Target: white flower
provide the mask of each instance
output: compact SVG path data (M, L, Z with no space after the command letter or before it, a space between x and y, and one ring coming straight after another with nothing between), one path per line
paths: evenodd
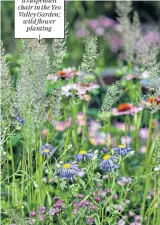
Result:
M38 188L39 187L37 183L36 182L35 180L34 183L33 183L35 188Z
M154 169L155 173L156 172L160 171L160 165L157 165Z
M98 149L94 151L94 154L97 154L98 153Z
M60 164L56 164L56 167L59 168L62 166Z

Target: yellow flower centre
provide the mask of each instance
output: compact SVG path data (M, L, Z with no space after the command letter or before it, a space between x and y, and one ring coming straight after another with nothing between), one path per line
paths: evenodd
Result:
M70 168L70 164L68 163L69 164L65 164L64 163L63 168L66 169Z
M120 143L119 148L125 148L125 145L121 144Z
M44 149L44 152L47 153L49 152L49 149Z
M108 160L111 156L110 155L106 155L102 158L105 160Z
M86 151L85 150L82 150L78 153L82 155L86 154Z

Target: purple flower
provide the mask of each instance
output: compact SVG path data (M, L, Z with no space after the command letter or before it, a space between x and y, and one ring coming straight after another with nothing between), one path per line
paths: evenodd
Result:
M120 186L125 186L123 185L131 184L133 181L134 180L130 177L120 177L117 182Z
M55 150L51 145L47 144L43 145L40 149L40 154L44 156L49 157L55 152Z
M99 36L103 36L105 32L104 28L102 27L98 27L95 31L96 35Z
M94 30L95 29L97 28L99 24L98 20L94 19L92 20L90 20L88 24L89 27Z
M43 215L45 213L46 209L46 207L44 206L39 206L38 209L38 213L39 215Z
M103 16L102 15L99 19L99 24L105 27L106 28L111 28L115 26L116 22L116 21L110 18Z
M84 169L80 169L77 164L76 162L70 162L72 163L68 163L62 164L64 165L60 168L59 169L57 175L61 178L66 178L71 180L77 176L82 177L84 176Z
M90 225L94 225L94 219L95 218L91 217L87 219L86 223Z
M142 140L147 140L148 136L148 132L149 134L148 129L149 128L141 128L139 132L139 135Z
M74 207L74 211L76 214L78 210L82 208L84 209L85 208L90 211L93 210L97 210L97 206L93 205L90 201L86 200L83 200L78 203L76 201L73 205Z
M94 199L97 203L98 202L100 201L100 198L97 196L95 196Z
M33 212L30 212L29 216L31 217L35 217L36 215L36 211L31 211Z
M87 151L83 150L81 150L75 157L77 162L81 161L85 161L89 159L91 159L97 154L92 153L92 150Z
M78 194L77 197L77 198L82 199L83 197L83 195L82 194Z
M103 147L102 149L102 153L107 153L108 149L107 151L107 148Z
M118 225L125 225L125 221L122 219L120 219L117 224Z
M132 211L129 211L129 216L132 217L136 214Z
M100 167L103 171L108 172L114 172L114 170L119 168L117 164L115 162L117 158L114 156L109 155L105 155L103 158L103 159L100 164Z
M84 29L80 29L76 31L76 36L80 37L84 37L86 34L86 30Z
M22 124L23 126L25 122L25 120L21 117L17 116L16 119L16 120Z
M63 211L65 208L63 205L63 200L59 199L56 201L56 202L51 208L48 212L48 214L52 215L56 215Z
M115 154L116 154L120 155L125 156L130 153L133 153L134 155L134 152L131 147L126 147L126 146L122 144L117 147L113 148Z

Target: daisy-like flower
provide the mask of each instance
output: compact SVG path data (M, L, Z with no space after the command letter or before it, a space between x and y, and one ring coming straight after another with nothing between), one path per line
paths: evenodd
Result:
M58 131L63 131L67 128L70 127L71 123L71 118L69 118L65 121L55 121L55 129Z
M53 154L55 150L51 145L47 144L43 145L40 149L40 154L44 156L49 157Z
M134 155L134 152L131 147L126 147L125 145L121 144L120 145L114 148L113 149L114 153L120 155L124 156L128 154L129 153L133 153Z
M81 161L85 161L94 157L95 155L92 151L92 150L87 151L85 150L81 150L78 154L77 153L75 157L77 162Z
M72 94L76 95L77 93L77 85L74 83L70 84L68 84L62 87L61 89L61 93L62 95L67 97L72 96L74 95Z
M68 84L62 87L61 90L62 95L67 96L65 97L72 96L73 94L78 96L82 99L84 99L87 93L95 89L98 89L99 87L99 85L91 83L84 84L76 83L71 83L73 84Z
M76 75L77 71L73 68L67 68L63 69L63 70L56 73L56 75L57 75L61 78L68 79Z
M132 104L126 103L122 103L124 104L120 104L117 108L113 108L112 110L112 114L113 116L126 115L130 114L133 115L139 112L144 108L140 107L137 107Z
M142 105L149 108L150 109L154 111L160 110L160 97L153 96L149 96L151 97L147 97L149 98L145 100L142 100Z
M114 156L112 156L108 154L106 154L103 158L103 159L100 164L100 167L103 171L108 172L114 172L114 170L119 168L117 164L116 165L117 158Z
M66 163L61 166L58 171L57 175L61 178L66 178L71 180L77 176L82 177L84 176L84 169L80 169L77 164L76 162L69 162L71 163Z
M59 79L66 79L66 80L71 78L77 75L78 71L77 71L73 68L64 68L63 70L59 71L55 74L50 74L47 76L47 80L51 80L55 81Z

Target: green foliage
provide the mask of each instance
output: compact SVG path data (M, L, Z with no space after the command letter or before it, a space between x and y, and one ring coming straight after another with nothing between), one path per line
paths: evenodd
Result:
M94 73L95 69L97 54L97 38L96 37L92 38L93 39L87 41L87 43L85 47L85 53L83 55L83 59L80 66L79 70L81 71L81 75L78 78L78 82L82 83L86 83L87 81L87 75L91 74L89 73Z
M135 50L136 49L135 47L137 43L137 42L141 36L140 28L140 24L139 17L137 12L134 12L133 18L133 22L131 24L130 18L130 14L132 10L132 2L130 1L123 2L117 1L116 4L117 9L116 11L118 15L118 21L119 21L121 25L123 30L122 32L123 44L126 60L129 62L134 60Z
M102 112L110 112L112 108L119 98L120 92L120 88L119 84L120 86L119 82L116 82L115 84L108 88L106 95L105 95L103 103L101 109Z
M53 49L52 58L52 65L51 72L53 73L57 73L61 68L62 70L62 65L64 57L66 53L66 42L68 34L68 24L65 20L65 38L63 39L53 39L52 44L52 51Z

